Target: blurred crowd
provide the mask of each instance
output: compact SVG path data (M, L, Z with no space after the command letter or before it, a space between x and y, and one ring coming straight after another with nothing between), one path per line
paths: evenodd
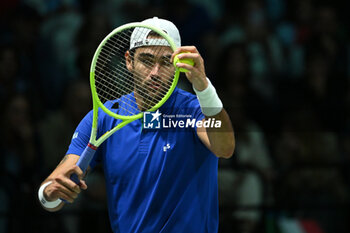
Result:
M281 218L295 221L310 220L323 232L334 233L350 232L349 219L350 151L350 126L347 111L350 107L350 51L349 28L346 23L347 8L336 1L296 0L252 0L240 1L180 0L174 1L142 0L3 0L0 4L0 126L2 152L0 158L0 232L110 232L104 194L102 172L98 169L88 177L89 188L75 204L67 206L62 213L47 213L41 209L36 197L39 184L56 166L65 154L75 128L81 119L92 108L89 84L89 69L93 54L100 41L113 29L125 23L138 21L155 16L173 21L180 31L183 45L196 45L204 59L207 74L216 88L232 120L236 137L236 150L232 159L219 161L220 232L252 233L257 232L281 232ZM180 87L190 91L190 84L181 76Z

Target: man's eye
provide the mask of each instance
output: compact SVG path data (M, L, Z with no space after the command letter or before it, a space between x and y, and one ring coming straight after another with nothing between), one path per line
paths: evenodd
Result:
M145 60L141 60L142 63L147 66L153 66L154 62L152 60L148 59L143 59Z
M169 66L171 65L170 59L163 59L162 64L162 65Z

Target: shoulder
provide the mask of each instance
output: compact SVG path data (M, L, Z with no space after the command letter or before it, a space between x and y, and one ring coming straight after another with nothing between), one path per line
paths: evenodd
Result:
M138 112L138 109L136 103L133 93L129 93L129 94L121 96L117 99L105 101L104 106L109 112L121 115L130 115L130 113L135 114L139 113ZM107 113L103 114L105 115L109 114Z
M176 89L175 89L178 96L178 98L196 98L196 95L193 94L189 92L177 87Z
M190 106L197 105L198 103L197 96L189 92L179 88L177 88L176 91L176 100L175 104L178 106Z

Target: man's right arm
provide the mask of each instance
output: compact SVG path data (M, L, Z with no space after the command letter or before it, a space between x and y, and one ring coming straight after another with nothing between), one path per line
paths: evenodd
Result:
M43 181L41 185L52 182L44 188L43 192L43 196L47 202L51 202L55 201L59 199L63 199L70 203L74 202L81 190L86 190L87 186L84 180L82 180L83 176L83 172L76 164L80 156L73 154L67 154L62 160L53 172ZM48 208L43 205L42 204L43 208L51 212L59 211L63 206L65 202L61 202L57 207L53 208ZM76 173L79 177L80 183L79 185L75 184L70 178L72 173Z

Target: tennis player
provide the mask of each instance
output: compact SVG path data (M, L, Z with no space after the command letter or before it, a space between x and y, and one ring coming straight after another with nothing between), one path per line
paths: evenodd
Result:
M133 73L144 74L138 63L150 58L155 59L155 67L148 76L157 80L162 65L169 65L178 53L180 59L189 58L194 60L194 66L178 62L178 67L187 69L186 77L192 83L195 95L176 88L170 97L159 110L158 114L170 116L183 115L203 122L215 119L219 128L207 127L203 124L187 124L188 128L160 129L147 130L144 126L142 120L133 121L115 133L102 144L97 151L89 169L99 163L103 166L106 183L109 216L112 229L115 233L155 232L191 233L218 232L218 189L217 180L218 158L230 158L234 152L235 140L231 122L214 87L206 76L203 58L194 46L181 46L179 31L172 22L154 17L142 22L158 27L165 31L173 40L178 47L169 60L164 62L150 56L145 51L152 49L152 46L135 43L131 38L129 51L125 55L128 69ZM76 199L81 191L87 189L83 172L75 165L88 142L91 130L92 111L83 118L75 132L66 155L57 167L42 184L39 190L39 198L42 205L47 211L59 211L65 203L61 199L71 203ZM98 124L102 132L107 131L102 127L109 128L117 123L115 119L106 115L101 110ZM76 173L80 180L80 185L75 184L70 178L71 173Z

